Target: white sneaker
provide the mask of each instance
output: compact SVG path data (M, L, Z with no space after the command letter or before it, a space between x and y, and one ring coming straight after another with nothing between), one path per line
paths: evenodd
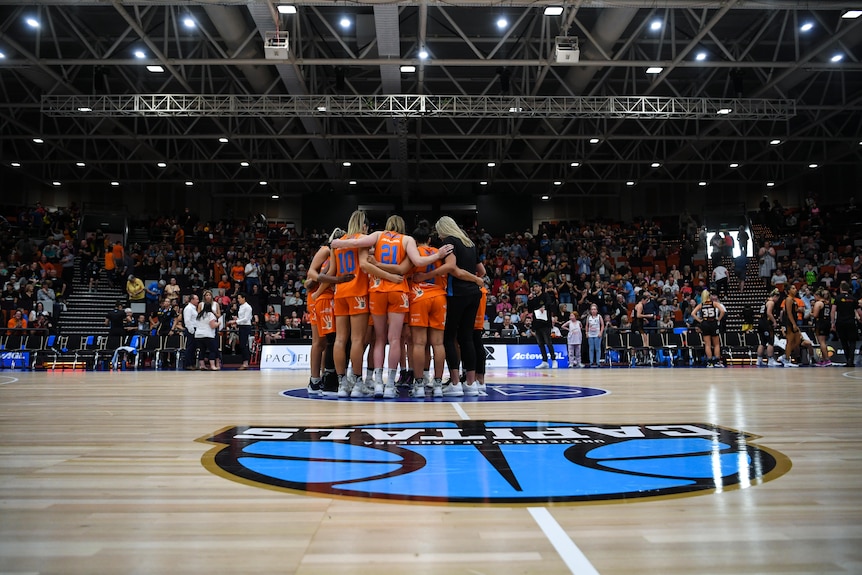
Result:
M349 398L353 389L354 385L353 381L352 376L344 376L339 382L337 397L342 398Z
M384 399L391 399L396 397L395 387L394 383L388 383L384 386L383 395L382 393ZM376 394L376 385L375 383L375 396Z
M433 381L433 397L438 398L443 398L442 385L442 380L436 377Z
M414 380L411 392L411 396L415 398L425 398L425 381L421 379L419 380Z
M550 365L550 367L554 369L558 368L558 362L555 360L553 360Z
M784 365L774 359L770 358L768 361L768 367L784 367Z
M359 380L354 384L350 397L353 398L365 398L374 396L374 388L366 382Z
M797 364L792 363L792 361L788 359L785 359L782 363L784 367L791 367L795 368L800 366Z
M487 396L486 385L482 383L477 382L478 392L479 392L479 396Z
M549 368L549 364L547 362L543 361L534 368L536 369L547 369Z
M380 380L375 380L373 386L373 395L376 397L382 397L384 394L384 385L382 379Z
M461 384L450 382L442 386L442 397L463 397L464 395ZM435 393L436 395L436 388Z
M467 384L466 382L462 384L463 395L466 396L474 397L479 395L479 391L478 382L475 382L471 384Z

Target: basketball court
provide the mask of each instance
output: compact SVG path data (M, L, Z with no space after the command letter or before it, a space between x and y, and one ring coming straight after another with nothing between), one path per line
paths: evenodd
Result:
M862 369L733 367L725 369L683 368L490 370L487 396L437 399L347 400L308 398L306 372L282 370L252 371L0 372L0 573L352 573L528 573L545 574L862 573L862 494L859 489L862 445Z

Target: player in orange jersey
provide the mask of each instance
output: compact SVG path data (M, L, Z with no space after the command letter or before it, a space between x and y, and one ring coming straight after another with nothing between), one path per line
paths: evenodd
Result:
M403 348L402 331L406 315L409 311L409 288L404 276L414 265L428 265L444 257L446 253L422 256L417 249L415 239L405 234L404 220L399 216L389 216L384 230L351 239L344 238L333 242L333 246L360 249L374 246L374 267L395 275L400 280L394 281L382 276L372 278L369 290L371 313L374 325L374 343L373 362L375 366L373 394L378 397L395 398L395 376ZM390 345L387 377L384 385L382 376L386 342Z

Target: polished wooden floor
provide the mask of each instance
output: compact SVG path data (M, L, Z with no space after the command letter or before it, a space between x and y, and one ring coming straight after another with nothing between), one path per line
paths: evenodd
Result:
M313 401L283 397L280 391L305 385L303 373L282 371L63 373L0 372L0 573L117 574L167 573L432 574L587 573L616 574L862 574L862 368L764 369L737 367L726 369L624 369L491 372L489 381L527 381L602 387L612 393L593 399L460 404L463 415L450 403L407 404L391 402ZM787 455L793 466L785 475L761 485L700 496L620 503L482 507L384 503L311 496L244 485L213 474L202 465L202 455L212 448L196 440L232 424L330 426L389 421L456 420L461 417L580 421L600 424L706 422L759 435L757 443ZM560 526L564 543L555 545L542 527Z

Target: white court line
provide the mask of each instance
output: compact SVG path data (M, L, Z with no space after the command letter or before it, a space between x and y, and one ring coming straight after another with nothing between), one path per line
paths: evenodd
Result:
M461 404L455 403L451 404L460 417L464 420L469 420L470 418L469 416L460 405Z
M0 385L4 385L17 382L19 381L19 379L13 376L3 375L1 376L0 377Z
M529 512L540 527L573 575L600 575L586 557L560 526L546 508L528 508ZM452 406L462 419L469 420L469 416L459 403L451 403Z
M559 554L573 575L599 575L599 573L556 521L546 508L530 507L528 510Z

